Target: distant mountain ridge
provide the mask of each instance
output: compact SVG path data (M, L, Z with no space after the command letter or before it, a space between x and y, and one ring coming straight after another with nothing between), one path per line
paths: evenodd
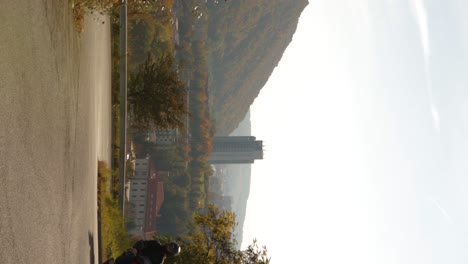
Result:
M308 4L308 0L255 0L236 0L207 5L208 10L206 22L208 33L204 35L207 45L207 57L209 77L209 88L211 115L215 119L217 135L244 136L251 135L250 107L281 59L284 52L291 41L296 30L300 15ZM233 200L232 209L236 214L237 226L235 232L236 239L241 245L243 238L243 229L250 192L251 172L251 164L231 164L225 166L229 178L227 195L232 196Z
M210 77L210 99L212 115L216 121L216 130L218 135L230 135L245 116L260 91L279 62L285 50L291 41L296 30L300 15L308 4L308 0L296 0L292 1L280 0L237 0L235 1L228 1L217 4L212 3L207 5L208 13L207 23L208 27L207 46L208 65Z
M202 87L207 91L206 95L210 118L215 120L216 136L252 136L249 108L262 89L290 43L296 30L300 15L308 4L308 0L245 0L209 1L181 0L175 2L174 10L178 20L174 23L176 44L176 58L182 63L181 74L188 84L189 88ZM237 226L235 230L235 235L240 247L243 239L243 229L247 208L247 202L250 195L251 164L223 164L220 169L227 178L223 194L232 197L232 210L236 215Z

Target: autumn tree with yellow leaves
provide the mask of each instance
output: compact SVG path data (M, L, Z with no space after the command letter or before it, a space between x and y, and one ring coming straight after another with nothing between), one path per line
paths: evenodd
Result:
M194 218L194 223L193 232L178 241L181 246L181 254L174 258L168 258L165 263L172 264L190 264L194 263L203 264L270 264L270 259L267 255L267 250L265 246L261 247L258 246L256 240L244 250L237 249L237 242L233 234L236 225L234 213L229 211L222 211L213 205L209 205L206 212L196 214Z

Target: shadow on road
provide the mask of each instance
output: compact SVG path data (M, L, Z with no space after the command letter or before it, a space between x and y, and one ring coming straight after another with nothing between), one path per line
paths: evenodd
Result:
M95 264L95 260L94 243L94 238L92 233L88 231L88 236L90 251L90 264Z

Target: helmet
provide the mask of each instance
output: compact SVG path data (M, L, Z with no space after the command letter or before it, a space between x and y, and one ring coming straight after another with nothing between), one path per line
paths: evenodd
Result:
M177 242L171 242L167 244L166 243L166 248L167 254L169 257L173 257L179 255L181 249Z

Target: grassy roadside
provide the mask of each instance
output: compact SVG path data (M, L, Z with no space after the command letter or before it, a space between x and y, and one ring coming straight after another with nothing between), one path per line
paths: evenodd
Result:
M112 156L111 154L112 162L111 167L115 169L120 167L120 44L120 36L119 13L116 9L110 13L111 43L111 82L112 122ZM119 176L115 174L112 181L116 187L112 191L113 197L117 198L119 194L118 182Z
M101 255L103 259L99 260L102 262L110 257L114 257L115 258L131 246L132 242L128 233L125 227L125 221L119 209L117 200L112 195L110 190L112 189L111 182L111 172L105 162L99 161L98 164L98 219L100 228L101 244L102 250Z
M104 261L111 257L115 258L132 245L132 241L125 227L126 221L122 215L122 213L119 209L118 202L120 198L119 191L118 172L120 157L119 153L120 135L120 129L119 84L120 74L119 70L120 64L119 33L118 11L110 12L111 22L111 55L112 59L111 70L112 74L111 89L112 111L112 162L111 166L113 170L109 169L108 165L100 161L98 165L98 192L99 213L98 218L100 222L101 248L101 253L102 259L99 261Z

